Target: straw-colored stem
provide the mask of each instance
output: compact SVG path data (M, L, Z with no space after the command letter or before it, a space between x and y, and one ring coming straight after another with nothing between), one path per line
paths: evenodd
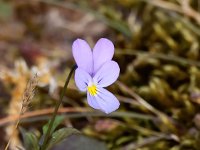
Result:
M11 140L16 131L20 121L21 112L15 126L11 136L11 138L9 138L9 140L4 150L8 150ZM21 110L22 110L22 109L21 108Z

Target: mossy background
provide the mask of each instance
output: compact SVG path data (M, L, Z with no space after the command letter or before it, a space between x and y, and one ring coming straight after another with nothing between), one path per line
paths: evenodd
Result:
M194 0L87 0L83 1L75 0L32 0L18 1L11 0L7 1L0 1L0 78L0 117L0 134L5 136L0 136L0 150L4 147L9 136L8 126L16 120L12 118L4 123L9 114L16 114L19 110L20 101L25 86L33 73L37 71L39 78L39 84L27 114L36 111L52 112L48 109L54 107L68 72L74 63L71 52L71 44L77 38L86 39L92 47L99 38L105 37L113 41L116 51L114 58L120 65L121 73L118 81L108 88L120 99L120 109L108 116L92 109L87 104L85 94L78 91L72 78L64 100L63 109L59 114L64 115L66 119L61 126L72 126L80 130L84 135L105 143L108 149L119 150L200 150L200 144L200 28L200 0ZM32 131L38 135L42 127L49 117L49 113L44 114L40 113L33 116L24 117L19 126ZM13 137L20 146L23 142L20 133Z

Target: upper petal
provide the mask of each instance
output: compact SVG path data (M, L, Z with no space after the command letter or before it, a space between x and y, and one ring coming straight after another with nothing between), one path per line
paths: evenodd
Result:
M119 65L114 61L109 61L107 62L98 70L93 79L94 82L100 87L105 87L110 85L116 81L119 75L120 71Z
M94 68L94 73L96 73L101 66L107 61L111 60L113 58L114 52L114 47L113 43L109 40L105 38L100 38L102 39L99 39L94 47L93 52Z
M92 79L90 75L84 70L81 68L77 68L75 71L75 81L76 85L79 89L79 90L84 91L88 90L87 89L88 84L92 81Z
M83 69L89 73L90 74L92 74L93 70L93 58L91 49L87 42L81 39L78 39L74 41L72 46L72 50L73 56L76 62L77 66Z
M119 108L120 103L119 102L117 98L111 93L105 89L100 87L98 89L98 94L92 98L96 101L96 102L100 108L100 110L108 114L109 113L113 112L114 111Z

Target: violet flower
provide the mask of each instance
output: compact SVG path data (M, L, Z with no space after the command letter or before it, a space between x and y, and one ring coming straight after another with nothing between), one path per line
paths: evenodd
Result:
M87 91L87 100L89 105L95 109L98 109L108 114L118 109L120 104L116 97L111 93L105 89L103 88L110 85L116 81L119 75L120 71L119 65L114 61L112 61L112 58L114 54L114 47L113 43L109 40L104 38L101 38L96 44L93 49L93 52L87 42L83 40L79 39L78 39L73 43L72 48L73 55L75 60L78 67L75 72L75 82L80 91Z

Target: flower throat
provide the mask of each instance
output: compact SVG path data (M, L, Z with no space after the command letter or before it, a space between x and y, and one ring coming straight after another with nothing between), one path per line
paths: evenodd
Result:
M91 93L89 94L93 96L97 95L97 89L96 85L92 84L94 85L88 86L88 92Z

